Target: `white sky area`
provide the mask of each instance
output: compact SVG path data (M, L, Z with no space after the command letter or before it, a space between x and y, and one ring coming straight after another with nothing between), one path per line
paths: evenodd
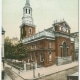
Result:
M71 28L71 32L77 32L78 30L78 0L30 0L30 4L33 10L32 14L34 22L34 23L36 26L36 32L38 32L48 28L51 27L55 20L59 21L58 22L64 18L64 20L68 23ZM18 37L19 39L20 35L20 30L19 26L22 24L23 10L24 5L25 7L26 0L2 0L2 25L5 31L6 31L5 33L5 37L8 36L11 38L14 37Z

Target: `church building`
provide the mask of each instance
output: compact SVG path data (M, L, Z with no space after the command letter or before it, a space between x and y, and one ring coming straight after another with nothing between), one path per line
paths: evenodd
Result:
M51 25L53 26L49 28L42 31L38 33L36 33L36 26L34 24L32 14L32 7L31 9L29 0L26 0L26 3L23 9L23 12L22 23L20 27L20 38L23 44L27 47L29 51L28 52L29 56L27 61L32 62L36 62L38 66L46 66L44 67L50 66L55 64L58 65L66 64L71 62L74 61L74 38L70 36L70 32L71 28L70 27L67 23L67 22L63 20L64 21L56 22L55 22Z

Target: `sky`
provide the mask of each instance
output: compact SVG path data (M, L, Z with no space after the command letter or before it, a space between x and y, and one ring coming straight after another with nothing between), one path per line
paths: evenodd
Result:
M34 23L36 26L36 32L39 32L50 27L52 27L52 25L56 19L59 23L59 21L64 19L69 25L71 28L71 33L73 32L77 32L78 30L78 0L30 0L30 4L32 8L33 12L32 11L32 15L34 22ZM9 36L11 38L16 37L20 38L20 27L18 27L22 24L23 10L24 5L25 7L26 0L2 0L2 25L5 31L6 31L5 36L5 37Z

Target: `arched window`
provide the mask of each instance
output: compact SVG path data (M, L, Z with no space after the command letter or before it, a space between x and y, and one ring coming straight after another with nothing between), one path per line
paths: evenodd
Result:
M50 50L49 55L49 61L52 61L52 54Z
M63 57L66 57L67 55L67 46L65 41L63 44Z
M44 61L44 57L42 53L40 55L40 61L43 62Z
M32 34L32 28L30 28L29 31L30 34Z
M30 13L30 8L29 10L29 15Z
M62 27L59 27L59 30L62 30Z
M50 40L49 43L49 48L52 48L52 45Z

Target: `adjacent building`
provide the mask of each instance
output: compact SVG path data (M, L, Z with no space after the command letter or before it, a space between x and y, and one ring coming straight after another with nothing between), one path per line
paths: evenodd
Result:
M79 32L78 32L71 33L71 36L74 37L74 41L75 53L75 59L78 60L79 54Z
M26 3L23 9L23 12L22 23L20 27L20 38L23 44L26 45L26 46L28 49L29 56L27 61L30 62L36 62L38 66L50 66L54 64L60 65L72 62L73 60L74 62L74 38L69 35L71 34L70 31L71 29L67 22L63 20L64 21L56 22L55 22L51 25L53 26L49 28L42 31L38 33L36 33L36 27L33 22L32 13L32 7L31 9L29 0L26 0Z

